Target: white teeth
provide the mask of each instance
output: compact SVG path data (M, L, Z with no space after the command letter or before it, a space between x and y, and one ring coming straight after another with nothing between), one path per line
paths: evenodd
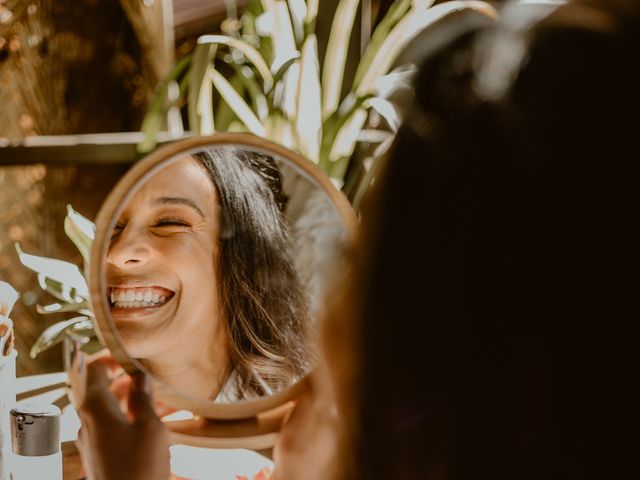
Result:
M149 290L145 292L135 292L131 290L127 291L120 291L117 293L111 292L111 301L115 308L139 308L156 307L162 305L167 301L168 297L164 295L160 295Z

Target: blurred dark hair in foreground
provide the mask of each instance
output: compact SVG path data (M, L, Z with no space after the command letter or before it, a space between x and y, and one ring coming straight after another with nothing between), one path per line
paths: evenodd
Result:
M637 2L564 5L521 36L497 37L497 42L524 41L525 49L515 65L515 75L500 94L492 96L482 87L482 69L492 61L491 45L496 31L481 25L455 37L425 59L416 83L417 105L399 133L376 188L365 225L353 289L360 323L353 326L354 362L360 366L350 393L358 392L353 400L355 456L359 478L516 479L628 478L637 476L638 405L636 382L638 363L637 307L638 237L638 117L640 110L640 18Z

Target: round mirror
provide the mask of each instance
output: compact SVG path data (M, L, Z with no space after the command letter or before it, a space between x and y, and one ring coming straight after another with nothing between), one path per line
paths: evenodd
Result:
M90 263L90 287L100 338L127 371L146 370L154 380L157 397L168 406L191 411L207 418L243 418L277 407L295 396L299 383L314 365L313 340L323 297L336 269L340 267L340 252L355 230L356 216L347 200L315 165L290 150L249 134L218 134L210 137L185 139L155 151L132 168L110 194L97 217L97 230Z

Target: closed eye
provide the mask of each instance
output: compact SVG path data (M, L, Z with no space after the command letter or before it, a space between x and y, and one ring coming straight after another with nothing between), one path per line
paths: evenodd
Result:
M124 225L116 224L113 228L113 229L111 237L113 239L117 237L122 231L124 227Z
M177 218L172 218L166 217L168 218L164 218L158 219L154 225L154 227L192 227L189 223L181 219Z

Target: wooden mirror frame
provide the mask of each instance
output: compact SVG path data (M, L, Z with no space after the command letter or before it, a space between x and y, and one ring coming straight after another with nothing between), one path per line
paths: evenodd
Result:
M341 218L350 239L354 239L358 221L355 211L344 194L338 190L317 166L302 156L280 145L248 133L218 133L211 136L186 138L164 146L156 150L134 165L120 180L108 196L97 215L95 240L92 245L90 261L87 266L92 309L94 313L98 338L111 352L116 361L129 373L139 372L141 368L138 362L128 355L112 322L106 294L104 278L104 260L108 251L112 230L121 207L140 184L152 176L168 161L184 152L203 147L214 147L218 145L240 145L269 152L292 162L311 182L315 183L325 192ZM172 432L172 440L177 443L218 448L241 448L264 449L272 446L283 419L287 416L292 406L291 401L300 395L306 388L306 377L298 382L273 395L235 403L220 403L192 398L159 381L153 380L154 396L167 406L192 412L196 418L192 420L171 421L165 422Z

